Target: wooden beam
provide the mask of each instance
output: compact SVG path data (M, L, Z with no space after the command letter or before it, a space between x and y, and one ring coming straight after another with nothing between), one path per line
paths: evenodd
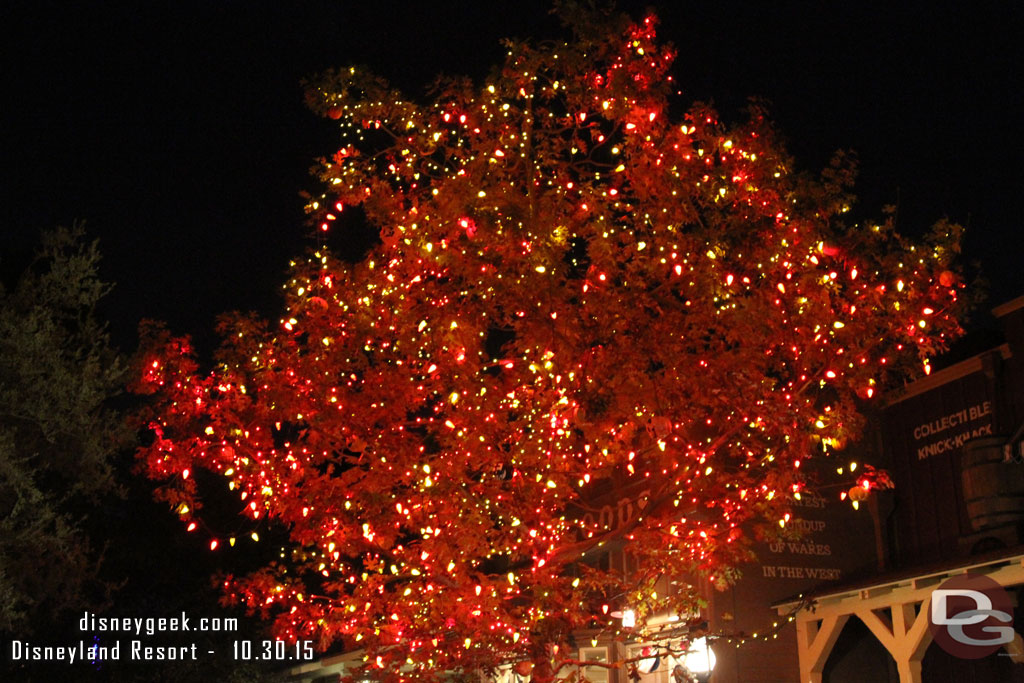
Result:
M859 609L855 613L858 618L869 628L875 637L895 659L896 641L892 626L887 619L871 609Z
M857 610L856 614L868 627L893 658L897 666L900 683L921 683L921 665L925 653L932 640L931 632L928 628L928 612L930 608L930 598L926 598L922 604L920 610L915 609L916 602L903 602L890 605L892 617L891 622L876 611L862 608Z
M812 615L807 618L798 618L796 623L798 647L798 654L801 676L801 683L821 683L825 663L843 628L849 619L849 614L843 615L831 614L819 619Z

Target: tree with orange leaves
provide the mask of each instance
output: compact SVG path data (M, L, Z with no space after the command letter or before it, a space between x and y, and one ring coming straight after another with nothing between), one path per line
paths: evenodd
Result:
M721 587L734 580L754 541L785 528L790 503L808 485L799 466L829 443L857 437L863 405L886 383L913 371L960 333L961 283L954 266L960 228L942 223L918 244L896 234L891 221L848 224L852 170L840 159L817 179L796 174L763 109L753 106L742 124L726 125L704 104L674 117L673 49L655 40L655 18L598 20L576 13L568 42L510 43L505 64L481 85L440 79L426 102L412 101L358 68L329 72L308 87L309 105L339 125L343 143L318 169L323 188L308 204L322 244L294 263L286 285L286 310L277 324L239 315L225 322L218 366L201 374L185 339L154 338L140 383L155 395L149 422L156 438L139 455L162 495L190 525L201 511L200 473L215 473L238 498L249 521L286 531L281 561L225 582L226 593L271 618L277 635L364 648L366 667L380 680L434 680L442 672L476 674L509 662L532 661L534 681L550 681L572 658L566 641L575 630L612 633L620 626L611 612L629 605L640 621L655 613L692 613L697 576ZM354 265L327 244L336 227L362 221L380 238ZM598 515L599 501L625 497L636 505L628 520ZM626 553L629 575L600 561L611 547ZM222 549L228 539L213 534L210 547Z

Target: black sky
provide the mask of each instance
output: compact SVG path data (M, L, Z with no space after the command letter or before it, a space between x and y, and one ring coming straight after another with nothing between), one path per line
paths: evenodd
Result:
M317 187L306 174L315 156L331 153L336 136L330 123L304 110L299 79L330 67L363 63L414 95L440 71L482 77L502 56L502 36L557 36L558 24L542 1L411 3L382 1L206 2L138 2L134 7L94 3L6 2L0 12L3 195L0 205L0 273L17 272L43 228L84 218L90 235L101 238L105 277L118 283L109 312L118 341L127 347L140 317L166 319L175 331L208 334L216 314L229 309L257 309L271 317L287 260L307 246L300 190ZM877 217L882 204L899 204L899 227L912 235L943 216L968 225L967 258L979 261L992 284L992 305L1022 294L1020 213L1024 66L1024 12L1017 3L800 3L669 1L653 4L662 20L661 33L680 50L675 72L685 97L714 102L729 121L751 95L767 98L801 168L819 169L838 147L856 150L862 163L858 192L864 212ZM619 5L639 17L647 3L627 2Z

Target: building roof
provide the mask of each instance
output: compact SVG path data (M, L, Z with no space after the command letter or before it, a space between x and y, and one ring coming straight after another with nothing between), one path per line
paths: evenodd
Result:
M894 590L908 585L914 588L938 583L948 576L970 572L987 573L1005 566L1014 565L1024 567L1024 545L1011 548L1004 548L965 558L949 559L885 573L843 584L822 586L805 593L775 602L771 606L778 610L795 607L802 603L842 598L858 594L862 596L873 595Z

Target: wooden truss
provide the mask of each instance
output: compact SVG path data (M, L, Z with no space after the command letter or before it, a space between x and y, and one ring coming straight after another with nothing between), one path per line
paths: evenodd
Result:
M933 638L927 623L933 589L949 578L967 573L986 576L1007 588L1024 584L1024 555L1015 555L975 564L967 564L953 568L815 596L809 601L803 598L774 605L780 614L791 614L802 602L806 604L795 616L800 673L800 683L822 683L825 664L843 628L851 617L855 616L863 622L894 659L901 683L921 683L922 660ZM1005 648L1013 654L1024 655L1024 642L1018 633L1016 640Z

